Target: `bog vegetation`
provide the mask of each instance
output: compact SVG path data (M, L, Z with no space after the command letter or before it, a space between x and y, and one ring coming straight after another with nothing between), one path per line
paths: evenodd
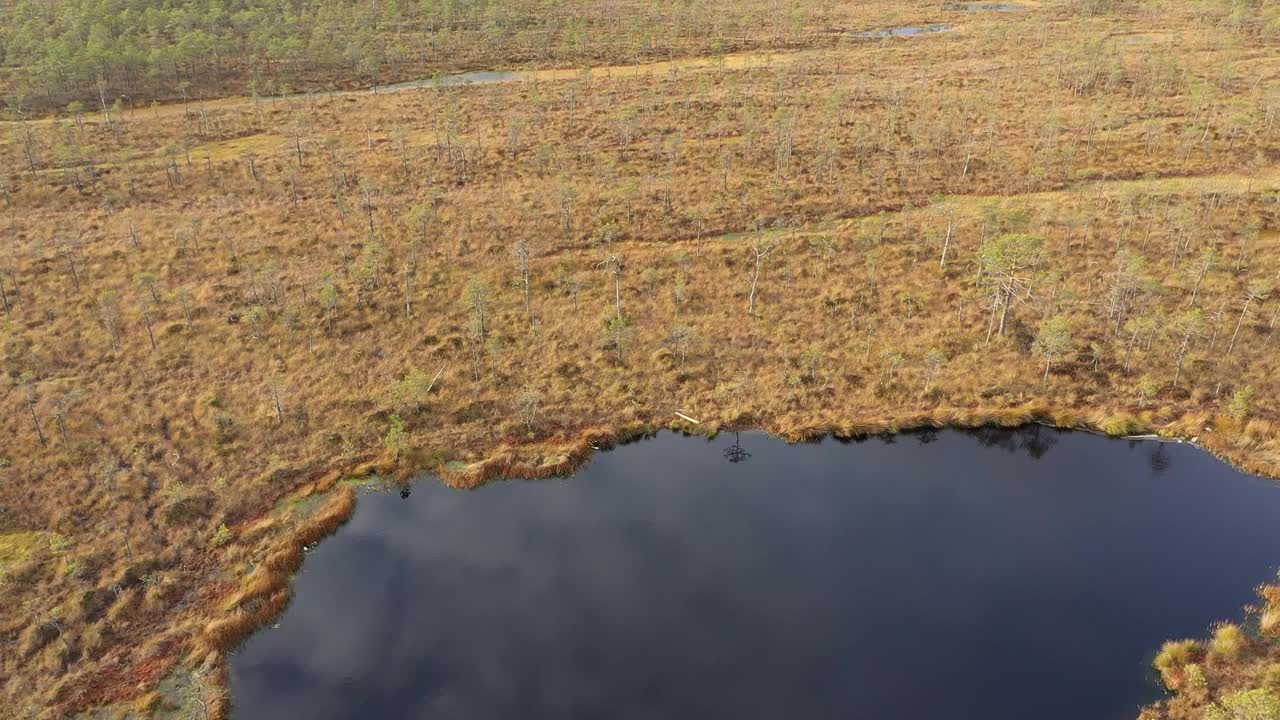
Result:
M429 469L462 486L500 475L566 473L596 445L669 424L707 432L755 425L789 437L887 432L918 425L1046 422L1119 434L1157 432L1191 438L1253 471L1280 476L1280 61L1277 5L1186 0L1050 0L999 13L934 2L547 2L142 3L10 2L0 32L8 117L0 128L0 336L5 388L0 437L0 705L26 718L64 717L94 708L216 716L226 710L221 654L281 609L304 549L345 520L355 500L344 476ZM1280 685L1279 590L1267 588L1259 623L1168 645L1156 664L1175 696L1145 711L1147 718L1274 717ZM523 71L394 92L314 92L471 69ZM935 24L946 30L902 37L876 30Z

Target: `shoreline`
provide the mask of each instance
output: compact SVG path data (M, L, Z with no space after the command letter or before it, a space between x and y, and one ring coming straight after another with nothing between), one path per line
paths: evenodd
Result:
M199 664L216 679L226 700L209 716L215 720L229 719L231 704L227 657L251 635L279 619L292 597L292 582L310 549L345 525L357 508L358 493L350 483L377 476L409 483L432 474L444 485L458 489L473 489L494 481L533 480L572 475L591 459L592 453L643 440L665 430L711 439L722 432L760 432L792 444L826 439L853 440L923 431L949 429L969 431L985 427L1013 428L1037 425L1057 431L1079 431L1115 439L1189 444L1240 472L1271 481L1280 481L1280 468L1234 458L1229 452L1201 442L1199 436L1177 435L1178 421L1142 428L1148 432L1109 433L1103 425L1118 419L1133 421L1138 418L1125 414L1061 424L1053 419L1074 412L1027 408L977 414L986 421L958 423L955 411L905 417L878 427L866 425L819 426L799 432L781 433L770 430L767 423L737 424L723 427L717 424L696 425L678 420L665 425L633 425L610 431L604 429L585 432L566 454L560 445L560 463L514 462L510 451L498 453L454 471L447 467L411 469L384 458L361 460L348 471L331 470L316 479L305 482L280 497L280 502L318 497L323 498L321 507L291 533L272 542L259 569L241 579L241 589L221 599L222 614L213 614L198 637L192 638L184 664ZM1144 718L1177 695L1168 687L1168 697L1140 710L1134 718ZM554 445L528 444L512 449L545 453ZM1220 618L1206 620L1206 632L1224 621ZM251 526L268 518L269 514L247 524ZM1259 583L1260 594L1271 583Z

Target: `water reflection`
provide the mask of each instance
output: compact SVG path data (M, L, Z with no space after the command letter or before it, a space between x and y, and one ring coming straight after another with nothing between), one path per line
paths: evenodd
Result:
M1166 444L1161 442L1154 442L1155 446L1150 452L1148 456L1148 463L1154 476L1162 476L1169 468L1172 461Z
M668 434L599 454L572 479L494 483L463 493L423 480L404 501L393 493L364 495L352 523L310 553L281 626L253 637L232 662L235 720L386 718L851 718L1024 720L1032 707L1038 720L1132 720L1138 706L1160 695L1148 669L1154 651L1165 638L1202 635L1213 620L1237 616L1257 583L1271 577L1280 537L1280 491L1240 474L1189 446L1138 444L1043 428L987 429L968 434L951 431L915 433L916 441L787 445L773 438L744 432L727 445ZM730 471L724 461L748 456Z
M948 10L971 12L1015 12L1025 10L1026 6L1018 4L989 2L961 2L952 4L947 6Z
M984 426L967 431L985 447L1001 448L1011 453L1022 451L1032 458L1038 460L1044 457L1057 443L1062 432L1040 425L1028 425L1012 428L996 426Z
M941 33L955 29L954 25L938 24L911 26L905 26L872 30L853 33L851 37L862 39L878 39L896 37L910 37L923 34Z
M440 75L430 78L408 81L386 85L376 86L368 91L373 94L398 92L407 90L424 89L439 87L451 87L471 85L481 85L512 82L532 77L531 73L515 71L473 71L454 74Z
M734 432L734 442L723 450L724 457L731 463L736 464L748 460L751 456L750 452L744 449L741 444L739 432Z

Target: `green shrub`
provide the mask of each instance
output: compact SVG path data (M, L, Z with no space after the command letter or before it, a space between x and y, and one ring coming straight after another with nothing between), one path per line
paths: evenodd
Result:
M1184 668L1184 680L1180 691L1181 695L1197 703L1205 703L1210 697L1208 682L1202 666L1197 663L1188 663Z
M72 544L71 538L60 534L55 533L50 535L48 541L51 552L56 555L60 555L65 554Z
M1144 374L1138 381L1135 387L1135 391L1141 403L1146 404L1150 399L1156 395L1159 390L1159 386L1155 380L1149 375Z
M1251 415L1253 407L1253 400L1256 393L1255 388L1250 385L1246 385L1235 390L1226 410L1230 416L1237 420L1245 420Z
M233 539L233 535L225 524L221 524L211 539L210 542L213 547L221 547L227 544Z
M1270 691L1263 688L1236 692L1226 696L1221 702L1211 707L1205 715L1205 720L1280 720L1280 698Z
M405 423L399 415L392 415L390 419L391 426L384 437L383 441L386 448L393 453L394 458L398 460L408 448L408 434L406 430Z

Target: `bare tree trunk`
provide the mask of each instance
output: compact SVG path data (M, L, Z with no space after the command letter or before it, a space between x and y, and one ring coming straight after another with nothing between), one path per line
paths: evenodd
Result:
M754 304L759 280L762 270L762 265L764 258L768 256L772 251L773 247L762 248L761 246L757 245L752 248L755 254L755 259L754 272L752 278L749 296L749 301L748 316L754 316Z
M47 437L44 434L39 422L34 403L28 401L28 406L39 441L42 446L48 445Z
M616 313L618 321L622 321L621 286L621 271L620 268L614 272L615 284L615 297Z
M1230 357L1236 344L1240 332L1247 315L1249 307L1253 298L1248 298L1247 297L1228 348L1224 357Z
M157 346L154 334L150 313L143 313L144 323L147 329L151 346L153 351L157 350Z
M948 220L946 233L940 261L940 267L945 267L950 243L952 237L953 227L953 216L949 215Z

